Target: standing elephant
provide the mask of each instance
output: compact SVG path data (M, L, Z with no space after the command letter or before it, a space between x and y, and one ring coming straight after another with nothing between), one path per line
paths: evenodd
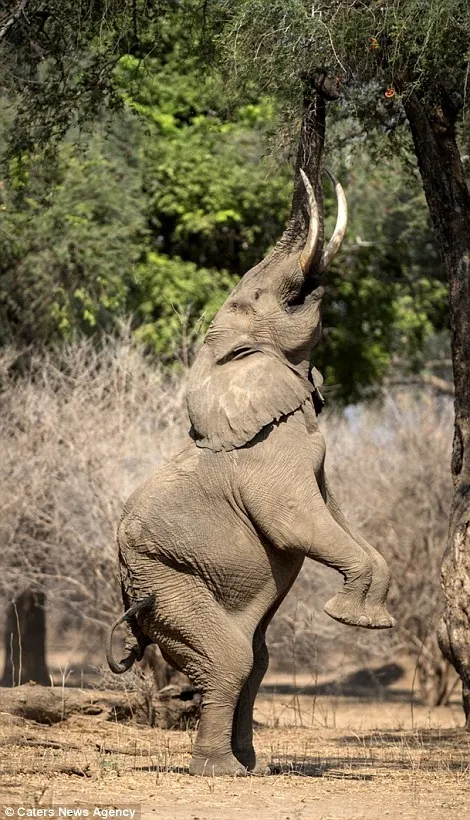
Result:
M112 670L119 673L128 669L150 641L157 644L168 662L185 673L202 692L203 707L190 769L190 774L231 775L257 771L252 734L253 702L269 662L264 632L293 584L306 556L334 568L344 576L344 587L324 606L328 615L345 624L378 629L395 625L385 606L390 579L387 564L371 545L351 530L330 492L324 470L325 444L316 417L317 373L310 366L311 353L321 334L322 277L343 239L348 219L343 187L331 175L338 201L338 218L333 236L325 249L316 195L305 173L300 170L309 220L307 238L292 237L292 222L270 256L244 275L214 319L189 374L187 401L191 423L190 438L185 448L137 489L127 503L117 532L123 597L127 612L112 629L125 620L129 626L126 658L118 664L112 657L111 639L107 657Z

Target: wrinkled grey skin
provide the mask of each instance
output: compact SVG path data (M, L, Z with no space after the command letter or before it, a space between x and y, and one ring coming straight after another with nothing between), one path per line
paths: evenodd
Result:
M110 666L117 672L125 671L149 641L157 643L168 661L186 674L203 693L203 708L190 769L191 774L242 774L264 769L256 760L252 739L252 715L255 696L269 663L264 632L292 585L306 556L336 569L344 576L344 587L324 606L327 613L343 623L383 629L395 624L384 606L391 576L384 560L365 540L352 532L329 491L324 469L325 446L312 401L313 385L309 377L311 351L320 338L323 289L318 283L319 256L306 274L298 264L304 241L296 246L284 247L282 241L269 258L245 274L214 319L190 373L187 394L192 436L183 450L135 491L125 506L118 537L124 606L136 605L126 618L129 626L128 657L118 665L109 653Z

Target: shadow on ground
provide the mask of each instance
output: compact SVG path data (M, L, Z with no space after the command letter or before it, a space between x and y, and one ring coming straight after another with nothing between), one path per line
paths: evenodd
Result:
M451 772L464 775L468 774L469 768L470 736L463 728L407 731L396 731L376 732L358 735L346 735L339 738L337 750L332 749L330 754L315 756L306 754L300 757L274 757L269 764L272 776L292 776L362 781L370 781L388 774L402 772ZM133 765L133 771L173 772L188 774L188 767L153 765L150 760L148 765Z
M302 759L287 759L281 762L275 760L268 764L271 770L270 776L295 776L307 778L319 778L364 781L372 781L390 773L407 772L450 772L466 775L469 769L468 754L461 749L452 748L454 755L444 759L441 757L434 759L425 755L426 746L421 755L410 755L408 745L402 734L400 751L387 749L385 740L381 748L376 748L376 754L370 753L370 747L364 746L364 754L334 754L330 757L316 757L307 756ZM188 767L177 766L153 765L133 765L132 771L189 774ZM355 739L360 746L362 737ZM345 743L350 738L344 738Z
M268 777L281 776L296 776L314 778L331 777L336 779L365 780L369 781L374 779L373 775L361 772L341 771L342 765L351 767L351 758L345 759L338 758L331 762L327 760L316 761L312 759L307 759L301 762L288 762L282 763L274 762L268 764L271 771ZM145 765L132 767L133 772L149 772L189 774L189 768L182 766ZM357 766L364 766L364 761L358 758ZM251 775L255 777L266 777L266 775Z
M404 676L405 670L400 664L390 663L375 669L361 669L346 676L326 682L297 687L292 684L265 683L260 686L260 693L269 694L330 695L355 698L373 699L384 702L421 702L418 693L412 692L407 688L389 688Z
M465 751L470 754L470 734L462 727L450 728L419 729L407 731L399 730L376 731L360 735L345 735L339 739L339 743L351 747L371 748L398 745L404 745L408 748L433 748L440 749L445 748Z

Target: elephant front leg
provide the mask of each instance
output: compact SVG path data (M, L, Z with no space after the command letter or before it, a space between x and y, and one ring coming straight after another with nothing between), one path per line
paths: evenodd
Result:
M321 491L329 512L338 525L369 555L372 566L372 579L366 596L365 607L371 622L382 624L383 628L393 627L396 623L395 619L387 612L387 617L383 614L386 609L386 600L390 585L391 575L388 565L383 556L362 537L353 531L341 510L330 488L324 471L320 481Z
M372 609L366 605L367 596L373 580L374 566L370 553L356 542L333 518L325 503L316 480L307 462L294 461L288 452L264 474L264 482L261 488L249 482L243 487L242 496L246 509L259 530L278 549L311 558L337 570L344 576L344 586L324 607L326 613L343 624L380 629L393 626L393 621L386 609L384 601L380 602Z

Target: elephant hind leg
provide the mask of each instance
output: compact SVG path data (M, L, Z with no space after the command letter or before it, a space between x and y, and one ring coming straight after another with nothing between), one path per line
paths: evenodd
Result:
M256 629L253 641L253 664L251 672L246 681L240 694L234 716L232 734L232 751L236 758L250 771L256 774L270 773L266 761L258 760L253 745L253 711L255 699L262 680L267 671L269 663L269 654L265 640L265 627L260 626Z
M240 694L253 668L253 653L250 639L238 629L236 625L224 619L223 629L219 621L218 630L218 642L214 652L209 650L200 673L202 685L202 711L192 759L190 763L189 772L194 775L247 775L247 769L244 761L240 761L234 754L232 748L232 730L235 712Z
M231 744L232 729L235 709L242 689L252 669L253 663L252 634L245 634L236 623L214 600L210 594L205 595L199 587L198 610L190 619L178 618L174 610L172 614L171 626L160 630L156 624L158 635L158 645L169 662L185 673L202 694L201 716L189 770L189 774L210 776L227 775L247 775L247 768L233 754Z

